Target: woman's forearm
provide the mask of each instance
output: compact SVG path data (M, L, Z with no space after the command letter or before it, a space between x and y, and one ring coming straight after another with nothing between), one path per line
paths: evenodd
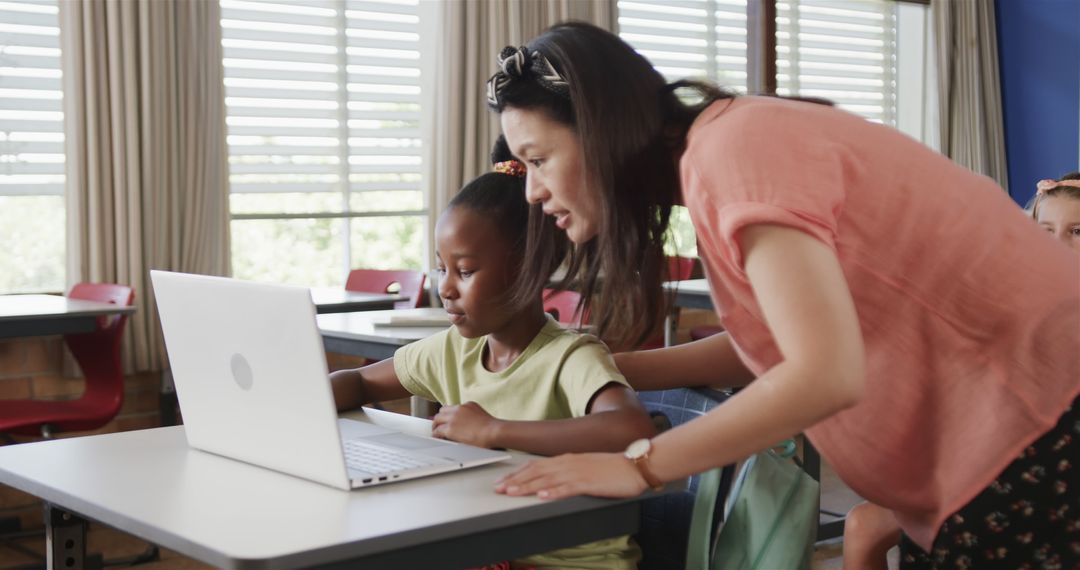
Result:
M700 418L668 431L655 438L649 466L662 481L673 481L711 468L733 463L775 444L856 403L857 399L848 388L850 380L808 371L787 363L782 363L763 375L722 405Z
M745 385L754 379L753 374L741 363L726 331L694 342L654 350L627 352L614 355L615 363L632 387L639 391L662 390L681 387L708 386L720 388Z

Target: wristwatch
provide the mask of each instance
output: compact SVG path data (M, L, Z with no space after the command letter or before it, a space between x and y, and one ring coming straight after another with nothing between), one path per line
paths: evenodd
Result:
M634 464L645 481L653 491L659 491L663 489L663 484L651 471L648 465L648 461L652 448L651 440L646 438L633 441L624 452L624 456Z

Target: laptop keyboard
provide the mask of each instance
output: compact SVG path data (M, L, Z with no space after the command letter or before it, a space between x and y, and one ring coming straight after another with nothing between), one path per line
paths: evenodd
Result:
M394 450L383 446L375 445L359 440L345 440L344 449L347 466L351 469L376 474L396 472L450 464L451 461L435 457L426 457Z

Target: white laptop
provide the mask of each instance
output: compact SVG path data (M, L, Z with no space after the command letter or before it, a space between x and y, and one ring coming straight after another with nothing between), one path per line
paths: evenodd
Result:
M316 324L316 312L308 289L162 271L150 271L171 367L189 446L346 490L457 470L507 459L509 454L433 438L413 436L362 422L338 418L331 390L322 340Z

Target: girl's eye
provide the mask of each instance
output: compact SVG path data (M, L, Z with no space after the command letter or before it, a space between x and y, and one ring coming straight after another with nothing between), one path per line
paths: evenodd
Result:
M468 278L472 276L474 272L473 271L465 270L460 270L459 273L462 278Z
M1072 235L1076 236L1080 236L1080 227L1073 227L1071 231Z
M437 266L436 271L440 276L445 276L446 272L446 268L444 267L438 267Z

